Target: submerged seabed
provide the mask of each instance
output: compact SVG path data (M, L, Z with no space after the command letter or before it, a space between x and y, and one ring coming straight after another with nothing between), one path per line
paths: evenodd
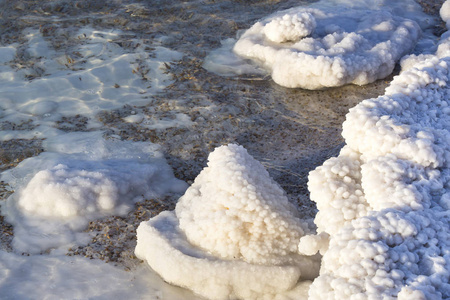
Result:
M306 174L329 157L337 154L342 145L341 126L348 109L363 100L383 94L390 78L363 87L349 86L321 91L311 91L281 88L268 78L226 78L209 73L201 67L204 59L211 50L219 47L222 40L236 37L237 31L249 28L256 20L276 11L300 5L309 1L236 1L106 1L0 1L1 20L0 97L0 171L11 170L26 158L34 157L43 152L68 153L51 146L60 143L77 143L70 139L76 137L86 142L83 133L101 132L104 139L116 143L129 141L124 151L131 149L134 142L151 142L161 146L158 153L163 153L177 178L190 183L205 165L208 153L218 146L232 142L243 145L253 157L262 162L272 176L284 189L292 201L298 203L306 219L315 215L314 205L307 199ZM150 299L169 293L180 293L175 297L195 297L188 293L165 289L134 256L135 230L140 222L166 209L172 209L180 194L176 192L164 197L145 197L126 215L89 221L89 239L83 240L86 245L58 252L58 258L44 254L27 258L26 246L20 253L11 254L14 231L9 221L0 216L0 270L15 270L13 265L22 265L24 270L30 270L33 264L40 271L52 264L58 267L49 272L49 278L64 277L56 274L72 274L66 278L76 282L81 277L95 278L106 272L118 282L134 282L134 295L151 292ZM40 281L38 276L13 272L6 282L0 281L0 293L5 290L13 298L25 298ZM86 293L74 297L111 297L99 288L86 289L88 282L76 287ZM42 290L37 295L63 295L67 281L52 279L56 287L50 291ZM3 203L15 187L2 182L0 189L0 199ZM117 284L115 297L119 297L133 286ZM439 8L442 0L422 3L432 14L434 5ZM79 151L93 153L89 159L96 156L94 146L88 144ZM82 257L92 258L95 271L87 267ZM26 285L6 288L13 281L26 281ZM27 181L27 174L15 174ZM101 260L112 263L105 268ZM120 152L113 157L119 160ZM29 172L38 172L30 167Z

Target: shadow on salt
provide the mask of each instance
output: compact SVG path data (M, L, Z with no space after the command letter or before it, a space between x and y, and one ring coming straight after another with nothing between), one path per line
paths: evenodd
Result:
M130 299L152 300L159 299L175 299L198 300L197 296L179 288L171 286L164 282L155 274L149 271L145 266L141 266L132 272L128 272L98 260L92 260L81 257L68 257L63 255L43 256L26 256L0 251L0 272L2 276L0 282L0 289L2 293L2 298L7 299L67 299L68 295L73 299Z

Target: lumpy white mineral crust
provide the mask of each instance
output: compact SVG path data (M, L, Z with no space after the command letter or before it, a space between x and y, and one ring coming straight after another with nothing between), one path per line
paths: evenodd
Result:
M189 243L179 227L179 222L174 212L164 212L148 221L141 223L137 231L137 244L135 252L137 257L146 261L166 282L187 288L209 299L258 299L265 297L264 299L274 299L294 289L293 298L287 296L283 299L298 299L295 297L305 297L304 289L297 289L299 277L306 277L313 278L318 267L318 262L307 258L298 261L297 265L271 265L253 264L238 260L221 259Z
M314 280L309 290L308 299L450 299L450 237L448 210L450 206L450 119L448 82L450 77L449 37L447 32L441 37L436 54L419 55L404 60L406 67L380 97L363 101L349 112L343 130L346 145L337 157L328 160L310 174L308 186L319 211L316 218L317 234L312 234L287 211L291 211L278 187L265 174L265 170L240 147L233 145L221 147L211 154L208 165L180 200L174 212L166 212L139 225L136 255L145 260L167 281L190 289L210 299L277 299L297 289L298 282L292 285L297 275L301 279L315 275L307 270L315 270L314 260L305 260L305 255L323 254L319 275ZM330 26L328 44L334 45L335 40L346 40L345 44L348 48L363 46L366 42L355 34L340 34L338 26ZM385 33L398 26L389 21L374 24L371 28ZM314 15L316 26L311 36L320 31L319 17ZM293 44L294 37L280 39L280 44ZM301 45L305 49L315 49L312 41ZM297 248L291 253L291 240L298 241ZM263 245L258 241L262 235L269 245ZM265 24L260 22L254 25L262 31ZM303 299L298 294L287 299ZM264 276L275 271L270 279ZM281 48L283 55L290 52ZM298 41L308 40L307 35ZM295 273L291 267L300 268ZM248 223L257 224L254 229Z
M309 292L309 299L450 299L449 213L450 163L450 111L449 107L450 55L448 51L450 43L447 32L441 37L436 54L410 56L403 61L403 72L396 76L384 94L378 98L365 100L350 110L343 125L343 134L346 144L338 157L332 158L310 173L308 186L319 211L315 219L319 235L302 237L299 247L300 252L306 254L320 251L323 255L319 277L314 280ZM323 251L322 238L329 234L328 248Z
M321 9L300 7L269 17L258 22L240 36L233 49L236 54L244 58L249 59L267 69L271 74L274 81L283 86L293 88L318 89L349 84L363 85L385 77L390 74L401 57L413 50L420 34L419 25L412 20L395 16L384 10L374 11L347 8Z
M295 214L296 209L288 200L283 191L270 177L262 165L251 157L243 147L235 145L221 146L210 154L208 165L199 175L194 183L180 199L175 210L180 222L180 227L186 234L191 243L203 248L220 257L228 259L239 258L251 263L274 263L278 264L291 261L291 255L296 252L299 239L304 235L305 226Z
M319 260L317 256L308 257L298 254L298 244L304 233L310 233L307 224L302 222L297 216L297 210L288 200L283 191L270 177L262 165L247 153L243 147L235 145L217 147L210 155L208 165L198 176L193 184L180 199L174 212L165 212L147 222L143 222L138 228L136 254L139 258L143 259L169 283L188 288L210 299L251 299L285 297L285 299L299 299L303 285L302 281L312 279L318 275Z
M86 133L68 133L47 140L44 144L46 151L37 156L24 160L15 168L2 173L1 179L18 190L8 198L2 209L7 221L14 226L13 246L15 250L30 253L38 253L54 248L67 248L75 244L82 244L91 238L87 234L82 232L93 219L114 215L122 216L130 211L135 203L145 197L150 198L174 192L183 192L187 185L174 177L157 145L146 142L134 143L123 141L104 140L101 132L90 132Z
M298 14L287 14L281 17L274 18L274 19L265 25L263 30L266 37L271 41L277 43L292 42L296 42L305 37L309 35L314 31L316 24L314 17L312 14L305 12Z

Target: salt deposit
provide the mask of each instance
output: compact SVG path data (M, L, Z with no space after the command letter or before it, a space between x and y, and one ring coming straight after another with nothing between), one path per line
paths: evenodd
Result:
M182 192L186 188L185 183L174 178L172 171L165 161L157 146L150 143L134 143L109 140L103 140L101 131L88 133L70 133L50 139L44 145L47 151L35 157L24 160L15 168L2 174L1 179L18 189L7 201L4 210L7 221L14 225L14 236L13 245L16 250L29 253L37 253L53 248L66 247L76 244L85 244L90 237L80 232L94 219L112 215L123 215L130 211L134 203L145 198L154 198L173 192Z
M268 209L277 211L286 202L281 193L268 192L267 188L278 190L259 177L265 171L251 159L247 158L243 149L232 145L216 149L210 156L208 165L180 200L174 213L165 213L141 225L138 234L137 255L145 260L164 278L171 283L189 288L212 299L255 299L257 295L243 291L241 285L230 279L227 266L221 267L214 263L220 258L235 261L266 264L290 262L290 241L300 240L298 252L305 255L323 254L320 273L309 289L309 299L356 299L397 297L401 299L440 299L450 297L448 248L449 244L448 198L450 146L448 99L449 95L450 63L445 51L448 40L444 34L436 54L412 56L404 60L404 71L393 80L383 96L363 101L349 112L343 126L343 136L347 144L338 157L332 158L311 173L308 186L319 210L315 219L318 235L305 235L306 225L300 230L290 229L289 233L299 232L294 238L282 233L288 243L278 244L270 245L269 250L257 244L261 235L267 243L277 241L277 234L273 237L274 230L260 231L258 217ZM295 41L302 38L289 33L289 28L295 28L300 17L292 18L280 17L272 23L258 23L243 35L237 45L256 27L264 32L264 24L271 24L265 32L271 34L271 42ZM201 277L200 281L180 277L168 269L174 267L190 274L200 273L200 269L217 270L220 285L209 280L210 276ZM235 265L234 269L239 282L249 286L246 280L241 280L244 270L253 268ZM242 226L241 220L250 220L257 231L241 232L249 226ZM262 200L258 196L268 194L281 202ZM277 27L286 31L287 35L272 36ZM264 295L269 298L280 292L269 288ZM285 226L296 219L285 213ZM316 20L317 26L314 32L320 27L316 12L309 10ZM265 279L247 276L252 282ZM249 41L242 49L251 49L252 45ZM275 251L277 258L271 258L271 251ZM292 281L285 274L285 284ZM307 34L313 33L312 22ZM277 285L283 289L290 289L292 285L288 287ZM170 254L163 259L163 252ZM252 184L259 181L261 186Z
M450 31L450 3L449 1L445 1L442 6L440 10L440 15L442 19L446 24L448 30L449 29Z
M404 71L393 80L383 96L366 100L351 109L343 125L343 135L347 144L338 157L329 160L310 174L309 183L312 198L317 204L319 211L315 220L320 235L302 237L299 247L301 253L314 253L319 250L323 255L320 276L313 281L308 296L313 299L348 299L397 297L401 299L446 299L450 297L449 223L448 202L450 175L450 116L449 103L450 57L438 51L438 55L415 56ZM448 40L444 35L440 42L439 48L447 47Z
M108 1L1 1L0 76L0 295L7 298L194 299L200 299L188 290L169 285L132 254L136 243L136 224L172 207L187 185L174 178L172 167L176 176L190 183L205 165L207 154L220 144L241 143L258 159L288 194L270 179L264 169L240 147L222 147L212 162L228 161L228 166L207 166L174 212L165 212L139 226L139 242L136 252L167 280L213 298L306 299L311 280L318 275L319 256L307 257L318 251L324 255L324 274L315 281L310 293L337 294L359 290L343 281L354 273L375 272L377 276L365 281L368 289L380 287L407 299L412 297L447 298L448 265L441 240L448 240L448 217L443 208L449 209L448 176L444 169L447 148L440 152L445 129L423 130L411 123L418 118L396 115L392 122L405 122L407 143L396 150L401 160L384 152L389 145L368 151L369 163L349 146L321 169L330 183L319 196L332 201L319 202L318 235L312 235L311 217L315 211L306 194L306 173L340 148L339 128L348 107L377 94L388 82L380 81L362 88L347 86L326 91L287 90L271 84L264 66L231 54L237 30L250 28L255 20L270 21L264 33L273 39L267 43L289 45L320 33L320 17L309 12L290 14L299 8L260 19L270 13L300 4L296 0L260 1L250 6L244 1L162 1L158 2ZM411 18L424 32L412 56L404 60L405 69L414 70L419 62L430 59L423 68L441 73L446 69L434 56L436 45L438 59L449 55L448 33L442 36L440 45L425 31L433 19L420 13L414 0L375 1L326 0L304 8L313 11L334 12L345 7L356 12L374 10L397 25ZM221 170L233 171L237 167L247 182L230 175L234 185L226 186ZM201 68L206 59L218 73L225 71L232 77L222 78ZM352 228L352 234L337 238L333 230L344 232L342 228ZM406 154L415 147L422 149L416 161ZM374 119L383 116L367 107L362 110ZM375 191L376 184L386 188L389 197ZM445 120L447 112L442 106L436 115ZM382 132L391 125L389 120L377 127ZM311 177L311 184L323 182L322 176ZM335 254L348 260L337 266ZM212 243L198 232L212 234ZM431 128L440 125L438 121L430 120ZM401 132L394 130L394 145ZM440 84L426 79L425 85ZM433 118L432 109L423 116ZM227 226L217 224L214 215ZM328 290L328 277L334 290ZM337 273L329 275L333 265ZM224 47L210 53L222 43Z
M301 236L310 231L295 214L296 210L288 200L281 189L270 177L262 165L251 157L243 147L235 145L221 146L210 154L208 164L177 204L175 212L165 212L147 222L143 222L138 229L136 255L144 260L168 282L188 288L199 294L212 299L254 299L262 296L273 297L296 288L299 279L305 280L317 277L318 258L313 257L309 259L297 254L297 246Z
M411 20L395 17L384 11L379 12L358 10L338 9L331 12L315 9L301 8L287 12L282 18L288 19L293 18L305 26L310 37L298 38L305 36L302 29L292 29L299 33L294 39L285 36L288 31L282 25L276 27L272 24L279 24L278 17L273 17L255 24L241 36L234 47L234 51L240 56L253 60L267 68L271 74L274 81L280 85L292 88L298 87L310 89L318 89L326 87L338 86L350 83L363 85L385 77L392 72L397 61L404 55L413 50L419 37L420 30L418 25ZM300 18L295 16L311 16L308 18ZM311 30L315 24L315 31Z
M396 64L405 54L412 52L418 42L417 49L428 50L435 46L428 29L432 23L430 19L423 15L419 6L414 1L399 1L387 4L364 1L352 2L340 0L341 1L320 1L311 5L294 8L276 13L259 21L239 36L233 48L234 53L241 58L241 67L237 66L239 59L232 53L227 53L229 42L206 58L205 67L210 71L225 75L257 74L262 73L257 67L265 69L276 83L286 87L295 88L318 89L349 84L364 85L387 76L393 71ZM256 67L252 69L244 59L251 60ZM427 32L422 35L422 30Z
M120 299L126 298L147 300L162 299L179 299L194 300L198 298L165 283L149 270L141 266L133 272L127 272L98 260L91 260L83 257L51 256L25 256L0 251L0 273L1 277L0 284L1 298L6 299Z
M159 46L150 48L149 44L137 38L132 39L134 48L132 53L127 53L119 44L127 34L118 30L108 30L102 31L87 27L77 30L72 29L65 33L72 44L66 52L53 49L41 31L34 29L27 29L25 33L26 42L21 59L36 60L31 68L22 68L16 72L11 61L15 54L12 47L2 47L2 73L6 80L0 83L1 96L0 111L0 121L18 124L32 121L33 129L11 132L0 130L0 140L9 140L15 138L45 138L60 134L54 127L61 118L73 115L73 112L87 117L87 128L97 128L101 125L93 117L102 110L119 108L126 104L131 105L144 105L150 103L149 96L160 92L172 82L169 75L165 74L165 63L182 58L181 53ZM152 53L145 49L153 49Z
M271 41L276 43L293 42L297 42L301 39L310 35L314 30L316 26L316 22L314 16L307 12L303 12L305 13L293 14L294 15L287 14L281 17L274 18L274 19L265 25L263 30L266 37Z

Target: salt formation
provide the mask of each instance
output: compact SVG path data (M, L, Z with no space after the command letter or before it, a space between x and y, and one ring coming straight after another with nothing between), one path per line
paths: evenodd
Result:
M264 33L268 39L276 43L292 42L296 42L312 33L316 25L315 19L310 13L304 12L305 13L295 14L291 15L287 14L281 17L274 18L274 19L264 26Z
M299 279L311 279L317 276L319 264L317 257L306 258L297 253L297 245L303 235L309 232L308 228L296 215L296 208L290 204L282 189L271 179L262 165L250 156L243 147L235 145L218 147L209 157L208 165L198 176L193 184L180 199L174 212L165 212L138 226L136 255L145 261L168 282L188 288L199 294L212 299L253 299L264 296L270 298L295 288L298 284Z
M2 210L8 222L14 225L14 236L13 245L16 251L36 253L50 249L84 243L90 237L82 233L90 221L102 217L114 215L124 215L132 209L135 202L146 198L158 197L173 192L183 192L186 187L185 183L175 178L171 169L167 164L156 146L150 143L135 143L116 141L104 141L100 131L89 133L71 133L47 140L45 147L47 151L38 156L24 160L15 168L2 174L1 179L13 186L19 188L7 201Z
M242 35L234 46L234 52L241 57L250 59L267 69L272 75L273 80L280 85L292 88L299 87L309 89L317 89L350 84L364 85L389 75L400 58L413 50L420 35L420 28L414 21L396 16L391 15L387 10L373 11L360 9L340 8L328 9L306 8L300 7L276 14L255 24Z
M366 100L351 109L343 125L343 136L347 144L338 157L330 159L310 174L308 185L319 212L315 220L319 235L302 237L299 247L301 253L310 254L320 251L323 255L320 276L313 281L308 296L313 299L450 299L450 214L450 113L450 53L444 51L450 44L447 33L440 40L438 55L413 56L415 62L393 80L383 96Z
M28 256L0 250L0 270L1 278L0 283L1 299L106 299L110 300L129 299L152 300L157 299L164 295L169 299L178 299L171 291L170 287L157 281L158 285L150 281L155 275L150 274L145 268L139 266L136 270L128 271L98 259L91 259L80 256L50 255L34 255ZM183 300L195 300L195 298L187 298Z
M445 1L447 2L444 2L440 10L440 15L442 19L446 24L448 30L449 29L450 31L450 3L449 1Z

